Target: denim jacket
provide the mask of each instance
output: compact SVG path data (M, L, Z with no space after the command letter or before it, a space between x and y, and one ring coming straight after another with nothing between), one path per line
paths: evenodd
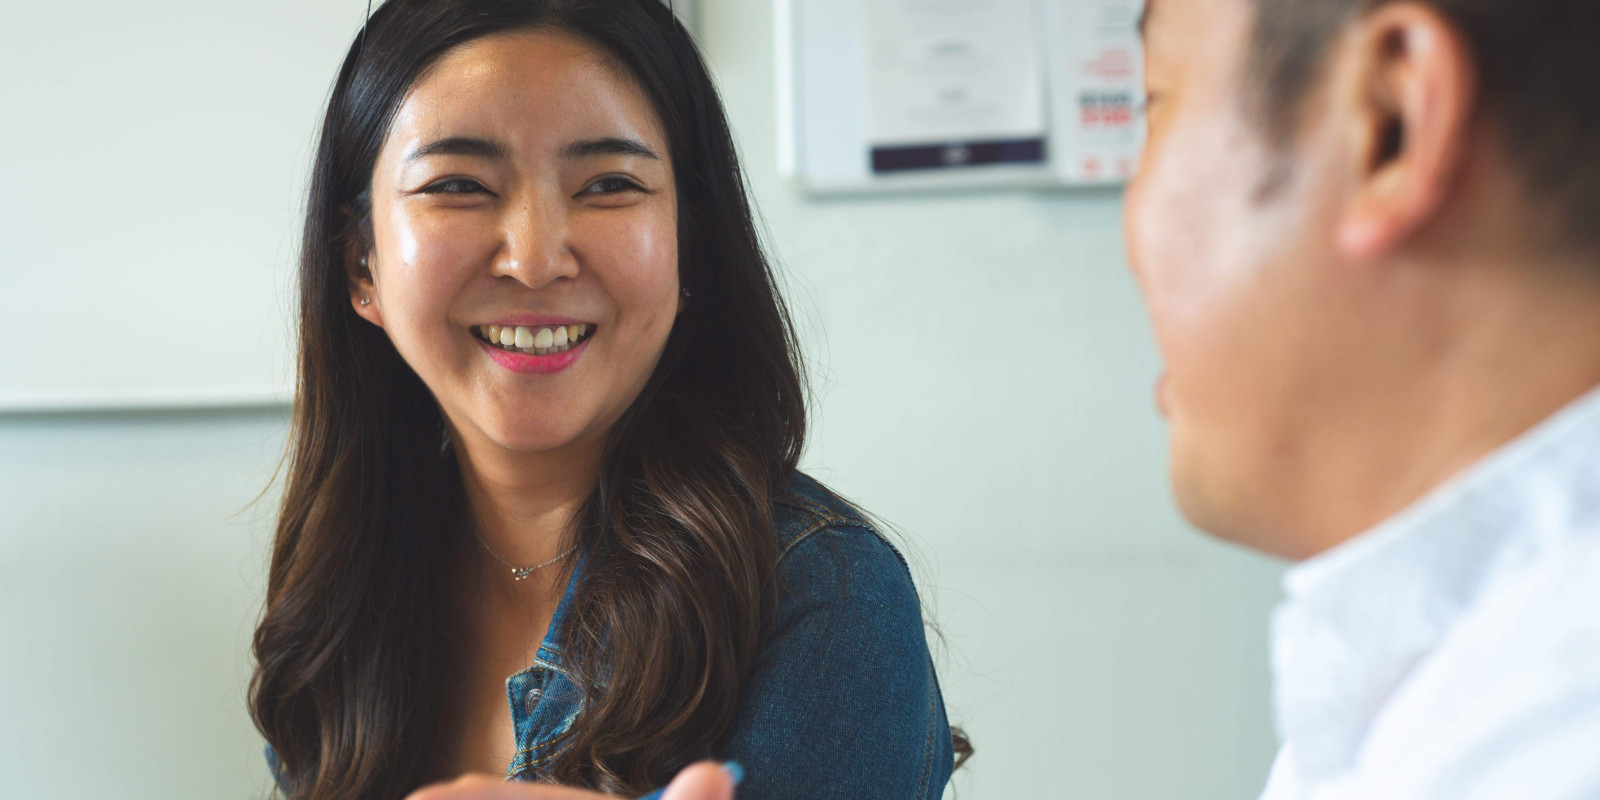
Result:
M797 473L772 509L778 545L779 603L728 734L712 758L738 761L745 769L738 800L938 800L953 770L952 741L938 682L926 642L920 604L905 560L859 512L810 477ZM508 780L539 780L543 765L555 755L552 745L581 713L579 691L562 671L561 622L583 573L576 568L532 666L506 679L518 750L507 770Z
M745 769L738 800L938 800L952 771L952 743L941 694L927 645L920 605L905 560L856 509L807 476L797 473L773 508L778 547L779 601L769 634L744 691L733 725L714 758L738 761ZM576 687L561 674L560 620L581 576L574 575L532 666L508 678L507 687L519 750L507 772L509 779L537 780L551 744L580 714Z

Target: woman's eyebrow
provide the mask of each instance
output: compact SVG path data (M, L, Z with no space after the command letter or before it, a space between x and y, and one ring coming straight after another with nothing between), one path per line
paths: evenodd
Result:
M567 159L574 159L602 155L630 155L659 160L659 156L644 143L632 139L608 137L574 142L564 147L563 154Z
M487 160L503 161L509 159L509 148L499 142L473 137L447 137L429 143L413 150L404 159L409 163L425 157L438 155L475 157Z

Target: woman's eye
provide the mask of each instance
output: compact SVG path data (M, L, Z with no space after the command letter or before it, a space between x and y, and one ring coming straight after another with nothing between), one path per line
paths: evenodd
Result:
M472 194L488 191L481 183L471 179L458 177L444 179L430 184L420 191L429 194Z
M643 187L633 180L620 176L608 176L599 179L590 184L582 193L587 194L615 194L630 191L643 191Z

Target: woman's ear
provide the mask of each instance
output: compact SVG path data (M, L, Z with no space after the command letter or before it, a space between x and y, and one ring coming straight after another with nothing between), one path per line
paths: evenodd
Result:
M346 245L344 256L344 265L352 307L359 316L378 327L383 328L382 316L375 285L373 253L360 235L350 237ZM347 208L344 213L350 214Z

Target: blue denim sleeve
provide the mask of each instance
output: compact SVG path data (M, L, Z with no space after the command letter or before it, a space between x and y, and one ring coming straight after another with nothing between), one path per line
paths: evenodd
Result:
M921 609L908 568L897 552L870 528L825 527L793 543L779 564L780 598L771 637L759 658L720 757L740 762L746 769L739 800L938 800L949 778L953 756L949 727L925 635Z
M281 797L286 798L290 796L283 785L279 761L273 747L269 744L264 749L264 756L273 779L273 794L270 796L276 798Z

